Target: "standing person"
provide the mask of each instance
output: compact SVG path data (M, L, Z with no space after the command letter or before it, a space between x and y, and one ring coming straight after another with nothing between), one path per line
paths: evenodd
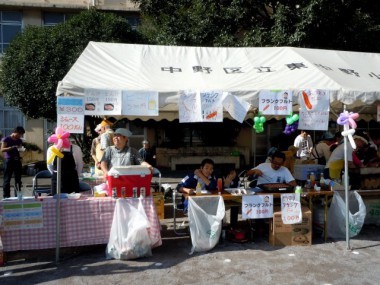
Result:
M12 131L12 134L2 139L1 151L4 155L5 160L4 163L4 169L3 192L3 198L10 198L10 181L14 172L15 178L15 184L18 189L21 189L22 185L21 177L22 173L22 166L20 154L18 148L22 146L22 141L21 139L25 133L24 127L18 126Z
M83 154L81 148L75 144L71 144L70 148L62 148L61 151L64 155L61 161L61 193L67 193L78 192L80 191L79 184L79 176L81 175L83 168ZM52 174L52 193L53 195L57 193L57 157L55 157L53 161L49 164L47 164L47 168ZM55 146L50 146L47 151L47 158L51 157L52 153L52 148Z
M210 159L206 158L201 163L200 168L196 168L194 172L189 174L183 178L181 182L177 186L177 190L178 192L190 195L195 195L198 182L202 190L213 190L217 189L217 180L213 174L214 170L214 161ZM188 209L188 202L187 198L182 197L183 206L186 213Z
M132 134L130 131L124 128L118 128L114 133L113 140L114 146L107 147L101 160L101 167L103 172L103 176L106 181L108 175L108 171L114 166L118 166L139 165L147 166L153 174L153 167L148 163L144 161L136 149L132 148L128 146L128 139Z
M103 132L100 137L100 148L103 152L108 146L112 146L113 144L113 138L114 132L111 127L112 127L113 123L106 119L105 119L100 124L103 129Z
M297 155L297 157L303 160L306 160L310 158L310 155L313 147L313 143L311 137L305 130L301 130L301 133L296 137L294 142L294 146L298 148Z
M329 132L325 132L322 137L322 139L312 150L311 154L312 158L317 160L319 165L326 165L326 163L330 157L331 155L331 149L330 151L331 145L332 145L336 142L335 140L335 136Z
M149 141L145 140L142 143L143 146L139 151L140 156L147 162L151 165L154 166L156 165L156 156L155 151L154 149L150 147L150 145Z
M100 124L98 124L95 129L95 132L99 133L97 137L93 139L90 152L91 156L92 157L94 161L95 173L96 176L102 176L103 174L101 170L100 163L103 153L100 149L100 139L102 132L103 134L103 129Z

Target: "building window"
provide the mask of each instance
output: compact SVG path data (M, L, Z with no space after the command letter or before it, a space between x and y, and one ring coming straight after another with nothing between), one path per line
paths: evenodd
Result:
M76 14L58 13L45 12L43 15L43 26L54 26L60 23L62 23L66 21Z
M24 126L25 117L24 117L23 113L15 108L6 105L2 96L0 96L0 130L3 136L4 137L10 135L15 127L18 126Z
M4 53L9 44L17 34L17 33L21 32L22 28L22 13L17 11L0 11L0 35L1 39L0 52Z
M137 16L126 16L126 19L128 23L133 31L136 31L138 26L139 26L140 22L140 18Z

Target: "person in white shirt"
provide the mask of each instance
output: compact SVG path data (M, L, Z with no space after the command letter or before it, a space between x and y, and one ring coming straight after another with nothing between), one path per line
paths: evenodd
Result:
M285 161L285 154L279 151L277 151L272 155L272 159L270 163L262 163L258 165L258 166L247 171L248 176L254 175L258 177L257 185L263 184L274 183L284 183L288 184L292 186L297 186L295 179L290 172L288 168L284 167L283 165Z
M294 146L298 148L297 155L297 157L303 160L306 160L310 158L312 149L313 147L313 143L311 137L306 131L302 130L301 129L301 133L296 137L294 142Z

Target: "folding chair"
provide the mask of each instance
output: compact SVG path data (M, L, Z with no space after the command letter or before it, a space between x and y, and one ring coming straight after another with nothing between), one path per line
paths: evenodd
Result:
M179 193L175 188L172 193L173 209L173 230L176 235L181 236L188 235L188 233L184 232L179 232L177 231L177 227L176 222L177 224L176 211L178 210L182 210L183 213L183 209L179 209L177 205L177 197L183 198L181 193Z
M153 177L158 177L158 181L152 181L151 184L151 188L153 191L151 192L164 192L162 188L161 190L161 172L156 168L154 168Z
M48 170L44 170L39 172L34 176L33 181L33 187L32 185L33 192L33 196L35 196L36 195L41 196L42 193L49 194L52 192L51 189L51 181L52 175L50 171ZM41 180L45 181L45 184L42 184L41 186ZM46 184L46 180L49 179L49 184Z

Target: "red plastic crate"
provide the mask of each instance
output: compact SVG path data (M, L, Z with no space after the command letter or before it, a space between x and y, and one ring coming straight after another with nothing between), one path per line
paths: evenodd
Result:
M145 186L146 196L150 195L152 175L148 167L140 166L125 166L123 167L114 167L109 171L107 179L108 185L108 196L112 198L112 189L116 186L116 193L117 197L122 197L122 193L121 188L124 187L126 188L125 195L127 197L133 197L132 187L138 187L137 195L140 196L140 188Z

